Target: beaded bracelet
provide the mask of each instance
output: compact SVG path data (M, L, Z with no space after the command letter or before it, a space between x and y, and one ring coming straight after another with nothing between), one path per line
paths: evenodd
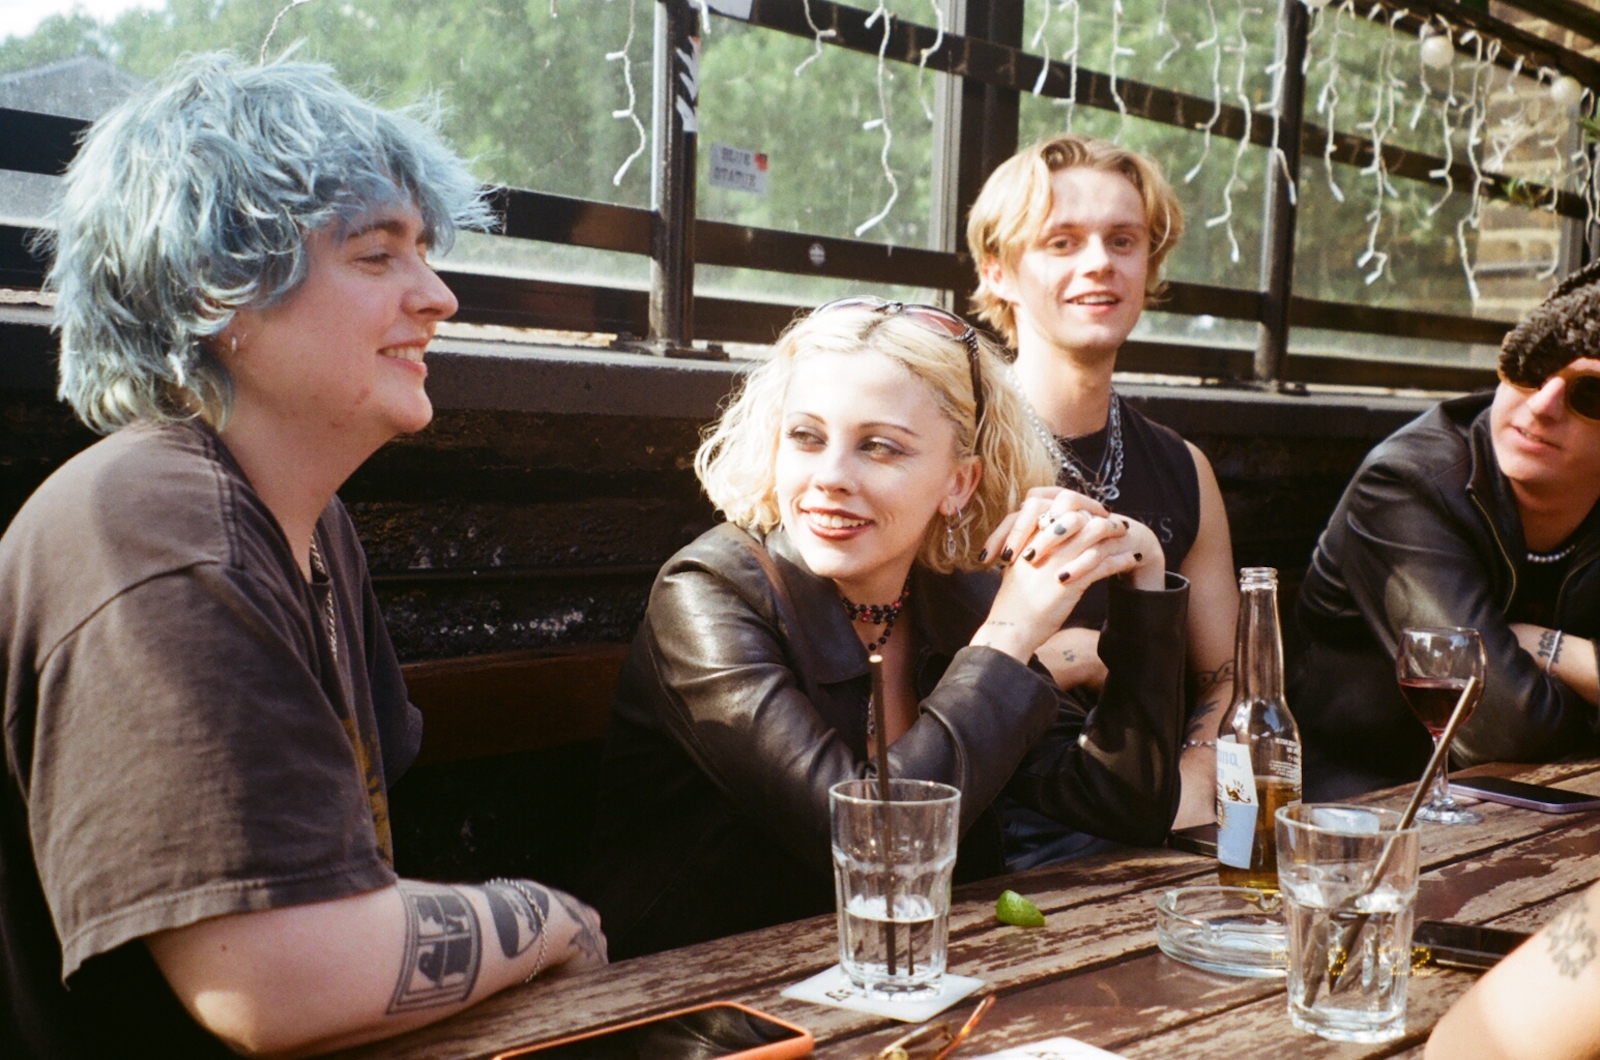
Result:
M546 915L540 907L535 894L523 881L498 877L488 881L488 885L497 885L510 888L527 901L533 914L538 920L537 932L539 936L539 946L533 971L523 980L524 984L531 983L542 971L547 952L548 938Z
M1214 739L1204 739L1202 740L1191 739L1185 740L1181 747L1182 751L1192 748L1207 748L1216 749L1218 745L1218 741Z

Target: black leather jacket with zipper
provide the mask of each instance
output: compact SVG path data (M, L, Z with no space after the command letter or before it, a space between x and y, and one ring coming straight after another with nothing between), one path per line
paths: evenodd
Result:
M1440 403L1371 451L1345 493L1316 549L1297 604L1297 618L1309 643L1291 682L1290 706L1300 728L1305 751L1305 797L1322 801L1417 779L1426 763L1432 745L1399 694L1394 665L1398 633L1411 626L1464 626L1479 629L1488 659L1484 693L1477 710L1455 738L1452 761L1460 766L1490 761L1536 762L1600 753L1600 714L1518 645L1508 617L1526 550L1515 498L1495 459L1489 428L1490 394L1475 394ZM1556 626L1572 636L1593 638L1600 630L1600 522L1592 511L1577 533L1570 566L1555 603Z
M602 770L594 858L584 894L599 910L615 959L831 911L834 905L827 792L834 782L873 775L866 746L868 659L831 583L811 572L781 530L759 540L725 523L682 550L663 567L619 682ZM1159 844L1170 825L1178 794L1176 759L1182 724L1187 582L1172 574L1165 592L1139 592L1116 583L1099 651L1111 671L1098 707L1057 691L1046 676L1000 652L967 644L987 614L998 580L990 574L936 575L914 567L904 623L914 632L919 718L888 752L892 776L948 782L963 791L958 880L1002 872L999 825L988 805L1002 792L1077 829L1128 842Z

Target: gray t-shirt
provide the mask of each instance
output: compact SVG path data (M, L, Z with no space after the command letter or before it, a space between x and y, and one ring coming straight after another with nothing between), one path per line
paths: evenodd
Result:
M126 1050L141 1034L126 1021L150 1020L143 1030L172 1049L172 1034L201 1035L176 1005L139 938L214 916L331 899L385 886L395 881L385 791L414 758L422 732L378 610L355 531L337 498L321 515L316 536L330 576L306 583L276 522L216 435L201 425L127 427L73 458L39 487L0 539L0 676L4 688L5 786L0 792L0 991L10 1002L11 1034L0 1026L0 1054L15 1034L21 1054L91 1055L96 1023ZM328 631L330 593L337 649Z

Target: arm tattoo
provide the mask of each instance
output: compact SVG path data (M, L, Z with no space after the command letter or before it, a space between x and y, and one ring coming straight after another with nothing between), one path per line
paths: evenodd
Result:
M468 898L455 887L401 880L398 886L407 919L406 946L400 974L387 1014L399 1014L432 1007L464 1003L475 986L481 959L481 933L477 914Z
M1546 630L1540 634L1536 656L1545 660L1544 669L1548 672L1559 660L1562 654L1564 646L1564 640L1562 632L1558 630Z
M1063 650L1062 653L1063 660L1066 662L1071 663L1076 661L1076 653L1072 650Z
M1584 896L1580 896L1551 926L1548 935L1549 953L1559 972L1566 978L1577 979L1582 972L1596 957L1596 936L1592 927L1587 923L1588 909Z
M1230 660L1213 670L1201 672L1195 675L1196 694L1197 698L1202 697L1218 686L1233 683L1235 674L1234 662Z
M597 959L602 963L606 962L607 956L605 940L598 930L596 924L591 924L584 914L586 910L570 896L559 890L552 889L551 892L567 914L580 928L570 944L586 957Z
M1190 720L1185 735L1186 739L1212 738L1216 736L1218 726L1208 715L1209 711L1217 704L1214 700L1199 705Z
M534 909L528 896L518 889L500 884L489 883L480 888L488 903L503 955L509 959L515 958L531 947L540 937L547 919L550 906L549 897L540 887L530 886L530 890L538 902L538 908Z

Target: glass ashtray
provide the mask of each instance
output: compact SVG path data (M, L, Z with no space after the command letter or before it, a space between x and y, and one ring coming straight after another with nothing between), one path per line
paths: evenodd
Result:
M1285 976L1287 961L1287 938L1281 898L1246 887L1201 886L1167 890L1156 897L1157 939L1160 950L1175 959L1204 970L1237 977L1264 978Z

